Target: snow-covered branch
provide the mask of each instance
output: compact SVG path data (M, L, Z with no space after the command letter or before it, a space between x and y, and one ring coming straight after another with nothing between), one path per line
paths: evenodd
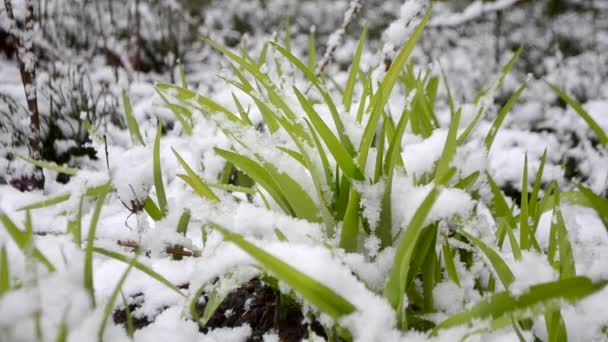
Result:
M490 3L485 3L480 0L477 0L469 5L462 13L453 13L436 17L429 22L429 27L455 27L489 14L505 10L517 4L520 0L500 0Z
M344 16L343 22L340 28L333 32L328 38L327 47L323 56L318 65L317 74L321 74L326 67L333 56L334 52L342 41L345 34L346 30L350 25L357 14L360 10L362 6L362 0L351 0L348 8Z

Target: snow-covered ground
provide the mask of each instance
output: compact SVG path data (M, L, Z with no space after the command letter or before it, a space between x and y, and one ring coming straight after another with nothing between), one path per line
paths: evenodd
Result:
M336 321L280 277L276 288L302 305L309 340L324 340L312 328L314 322L330 328L337 322L357 341L501 341L549 339L544 310L522 325L508 322L488 333L488 322L478 321L430 335L430 331L398 330L395 312L383 293L393 265L399 239L436 182L419 180L434 172L448 136L451 119L447 88L461 112L460 133L472 122L481 107L473 101L480 88L488 89L520 44L524 51L500 88L482 101L485 112L466 142L457 147L451 163L459 180L479 170L481 175L467 191L456 188L455 180L442 189L425 222L437 222L436 254L441 276L432 289L432 308L415 317L437 324L485 299L478 287L488 287L492 275L496 292L505 290L518 298L536 285L561 280L563 268L550 259L558 219L562 214L577 274L598 283L608 280L608 233L601 216L577 195L580 183L605 200L608 195L608 152L589 125L551 90L545 81L555 84L579 101L604 132L608 132L608 14L601 1L570 1L575 9L549 18L546 13L549 1L498 0L488 5L436 2L432 19L412 55L418 69L440 78L434 111L439 125L429 136L416 135L409 124L400 143L404 168L393 176L390 196L392 229L397 242L383 250L375 234L361 234L356 252L340 249L341 218L334 221L336 233L328 236L326 222L304 219L288 213L267 189L241 194L237 188L211 188L220 201L202 199L179 175L186 173L174 151L208 184L222 183L226 162L215 149L232 150L252 158L263 158L296 181L319 209L336 194L330 186L318 193L312 172L278 147L300 151L283 129L270 135L262 112L251 97L228 81L241 82L226 58L200 40L189 40L186 35L206 36L238 53L239 46L256 59L269 39L285 44L285 16L290 16L290 43L293 53L307 62L310 31L316 34L318 61L329 45L336 49L324 72L330 94L336 102L349 139L358 147L366 127L355 119L363 86L357 83L350 113L344 108L337 85L344 88L363 22L369 26L368 40L361 56L360 68L378 82L386 76L385 64L392 62L424 13L424 1L366 1L340 41L334 32L343 25L343 15L359 1L220 1L207 3L202 15L187 15L186 1L167 1L157 8L145 2L142 6L142 37L156 43L176 40L184 68L188 88L210 98L238 116L237 98L253 124L249 130L193 110L190 135L155 88L155 82L182 83L175 52L164 54L166 69L139 71L131 56L133 40L114 38L130 28L126 10L136 2L118 6L114 17L81 1L45 1L55 15L70 5L93 18L91 26L107 28L106 35L82 49L44 41L41 26L32 41L46 48L45 57L40 57L37 82L44 133L61 132L53 141L55 160L78 170L68 181L54 170L44 169L45 189L22 192L10 184L36 170L16 155L28 155L29 118L16 56L0 51L0 178L0 209L5 227L0 233L0 294L0 341L58 340L85 341L102 339L106 341L211 341L282 340L281 331L270 330L256 336L254 325L200 330L192 311L192 303L206 304L214 290L222 296L267 273L265 264L226 240L210 223L226 227L350 301L356 311ZM525 156L529 162L527 191L532 191L544 151L548 156L542 174L540 196L554 180L564 195L558 211L550 204L540 216L534 235L541 249L524 250L519 258L509 237L499 243L496 237L504 222L493 213L495 200L486 172L507 195L506 202L519 216ZM561 315L570 341L603 341L608 339L608 291L605 287L575 303L561 303ZM268 73L301 124L307 116L291 86L304 92L311 83L271 46L267 48L266 62L259 70ZM361 213L373 233L380 220L385 185L384 180L354 184L361 197ZM473 245L451 236L454 225L488 244L511 270L515 279L506 289L494 274L491 261ZM140 208L149 196L159 205L160 196L153 173L157 118L165 123L158 149L168 213L156 221ZM525 81L528 85L498 131L489 152L483 142L502 106ZM401 87L395 88L385 108L396 124L404 107L414 105ZM127 128L122 91L128 93L144 144L137 144ZM462 253L473 251L470 264L463 258L454 261L459 285L448 274L443 247ZM128 305L137 321L147 321L130 336L116 316ZM320 103L314 106L332 132L338 133L330 111L314 88L309 95ZM71 22L49 23L46 29L59 35L80 29L76 14ZM112 190L98 213L97 195L86 194L88 189L110 183ZM64 202L26 211L23 207L69 194ZM30 213L33 245L25 233L11 233L9 220L25 231ZM373 179L377 145L370 152L364 175ZM410 292L422 292L422 275L404 298L405 304L417 302ZM121 62L113 65L108 57L94 54L102 45ZM129 267L135 246L144 252L136 257L142 267ZM93 299L86 285L88 264L92 265ZM166 92L169 103L187 105L176 93ZM81 120L88 119L101 139L89 135ZM163 9L172 9L174 24L164 25ZM24 17L23 1L13 1L16 17ZM186 212L190 214L185 235L177 231ZM322 157L310 147L314 165L322 170ZM40 252L54 266L52 272L35 255ZM0 27L7 31L6 11L0 12ZM81 244L75 243L75 225L81 227ZM229 173L231 183L246 187L233 173ZM98 247L89 263L87 245ZM337 163L325 148L333 174ZM286 111L271 100L273 111ZM121 262L107 251L126 256ZM93 227L95 241L86 241ZM520 228L513 229L520 244ZM230 309L215 315L231 316ZM155 273L175 287L166 286ZM560 245L559 259L567 248Z

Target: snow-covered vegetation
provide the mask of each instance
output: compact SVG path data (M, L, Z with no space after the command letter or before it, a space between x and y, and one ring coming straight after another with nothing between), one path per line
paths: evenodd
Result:
M603 341L608 339L608 57L608 9L602 1L552 0L438 1L158 0L154 1L5 0L0 9L0 341L458 341Z

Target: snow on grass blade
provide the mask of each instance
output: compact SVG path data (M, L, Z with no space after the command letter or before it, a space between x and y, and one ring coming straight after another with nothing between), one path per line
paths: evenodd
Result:
M527 85L527 80L509 99L500 111L497 116L492 126L488 132L484 141L484 145L488 151L490 150L496 135L498 132L506 116L525 89Z
M426 218L437 198L439 194L438 188L433 188L418 208L404 232L400 242L396 250L393 264L389 274L387 283L384 290L384 295L396 312L398 325L402 329L406 328L404 301L403 299L405 294L406 286L410 265L413 259L413 253L423 229Z
M160 211L163 217L166 215L168 208L167 200L164 187L162 173L160 157L160 140L162 133L162 121L158 120L157 127L157 131L154 143L153 152L153 175L156 193Z
M128 264L132 263L133 267L146 274L180 295L180 296L185 297L185 295L174 285L164 277L145 265L140 262L121 254L98 247L93 247L92 250L96 253L101 254L116 260L121 261Z
M300 103L307 114L312 124L316 130L345 175L354 180L363 180L363 173L357 166L345 146L341 144L340 140L336 137L315 110L309 100L294 86L294 91Z
M194 171L177 152L173 147L172 150L176 158L184 170L186 171L187 175L177 175L179 177L192 187L195 192L201 197L210 200L214 202L219 202L220 200L201 177L197 175Z
M313 305L322 312L337 320L341 317L352 313L357 309L354 305L331 289L269 253L249 242L242 236L232 232L214 223L213 227L219 231L224 237L224 239L235 244L254 258L265 268L271 272L280 280L284 282L305 299L309 303Z
M38 248L34 247L32 248L30 244L34 242L30 240L31 238L26 231L20 230L14 222L4 213L0 212L0 222L2 222L7 232L11 237L19 249L25 254L29 253L39 262L45 266L50 272L54 272L55 268L53 265ZM28 248L31 248L31 252L28 252Z
M112 313L116 300L126 279L133 267L136 260L135 256L130 263L128 267L123 273L119 279L106 304L103 312L103 316L98 333L98 342L103 342L103 337L107 322L108 319Z
M143 138L140 131L139 126L134 116L132 107L131 102L126 91L123 89L122 94L123 102L126 118L128 128L131 136L131 140L134 145L140 144L145 146Z
M60 166L53 162L49 162L37 160L18 154L16 156L21 159L35 166L54 171L58 173L62 173L67 175L74 176L78 173L78 169Z
M573 108L580 117L584 120L597 136L601 144L608 147L608 137L600 126L582 106L582 105L575 100L555 85L551 83L547 82L550 88L565 102Z
M360 37L358 45L351 64L351 70L348 77L344 91L343 98L343 105L347 113L350 112L352 101L353 94L356 82L356 78L359 71L359 65L360 59L363 49L366 38L367 32L367 25L364 25L363 30Z
M441 330L481 320L490 320L489 325L484 330L495 330L510 324L512 318L519 320L533 317L549 309L559 307L559 303L563 301L573 303L578 301L601 290L608 284L608 279L595 282L585 277L575 277L531 286L525 293L515 296L506 291L499 292L485 298L468 310L453 315L436 326L432 331L432 335L436 335Z
M90 223L86 246L85 248L84 271L84 288L88 291L91 302L95 307L95 300L93 276L93 255L94 243L97 225L100 217L101 211L108 193L109 192L104 192L99 195Z
M459 229L458 232L467 238L473 244L482 251L487 258L490 262L495 271L502 283L505 289L508 289L515 279L514 275L508 266L498 253L493 249L486 244L481 240L469 234L461 229Z

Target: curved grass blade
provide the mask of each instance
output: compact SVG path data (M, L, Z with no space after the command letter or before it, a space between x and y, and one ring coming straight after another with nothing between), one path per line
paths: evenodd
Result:
M182 175L178 175L182 179L193 188L194 191L201 197L209 200L215 202L219 202L220 200L201 177L197 175L194 171L177 152L173 147L172 150L176 158L182 167L186 172L188 176Z
M10 290L11 286L10 279L11 281L9 262L5 244L0 251L0 298L7 292Z
M116 301L123 285L126 279L133 267L137 257L134 257L129 264L128 268L124 271L111 294L106 304L104 309L103 316L98 333L98 342L103 342L103 337L105 330L106 324L108 319L112 313L113 308Z
M481 240L469 234L461 229L459 229L458 232L467 238L472 243L484 253L487 258L490 262L496 273L500 279L505 289L508 289L515 279L514 275L508 266L497 252L490 247Z
M65 193L39 202L32 203L16 210L19 211L38 209L52 206L69 200L71 195L69 193ZM100 185L89 188L85 191L85 196L90 197L94 197L99 195L103 192L113 191L109 182L104 184Z
M431 5L422 19L420 23L409 39L401 49L397 56L393 61L386 75L380 84L381 92L377 92L376 95L370 104L373 108L377 106L384 108L384 106L387 102L390 96L392 90L408 58L420 37L432 13L432 5Z
M295 212L289 203L282 190L277 182L268 171L267 169L257 162L242 155L229 151L217 148L215 148L216 153L221 157L231 163L236 167L240 169L266 190L283 210L291 216L295 216Z
M162 212L153 200L153 199L148 196L147 196L144 202L144 210L154 221L158 221L162 219L163 218L163 214Z
M600 291L608 284L608 280L594 282L585 277L575 277L531 286L525 293L516 296L512 295L507 291L499 292L484 299L468 310L454 315L443 321L433 329L431 334L435 335L441 330L472 322L474 320L490 320L489 329L494 330L509 324L512 317L519 319L533 317L549 308L559 307L561 301L572 303Z
M357 48L354 55L353 60L351 64L351 70L348 77L344 91L343 98L343 105L347 113L350 112L352 101L353 94L356 82L356 78L359 71L359 65L360 59L366 38L367 32L367 25L364 25L363 30L361 34Z
M553 91L565 102L573 108L576 112L588 125L597 136L601 144L608 147L608 137L606 133L584 108L583 109L582 105L572 98L567 94L555 85L551 83L546 82Z
M93 213L90 223L85 250L84 271L84 287L88 292L90 297L91 303L95 306L94 284L93 279L93 257L94 241L96 232L97 224L99 220L102 208L108 193L109 192L104 192L98 197L96 206Z
M277 44L271 42L271 45L282 54L311 81L323 98L326 104L329 109L337 131L339 139L344 148L348 151L349 155L354 156L355 150L347 134L335 104L331 96L324 87L318 78L312 70L308 69L308 67L296 57L284 48Z
M11 237L15 243L24 254L29 255L28 248L31 248L31 255L42 264L51 272L55 272L55 268L53 265L38 248L34 247L32 248L30 238L28 233L19 229L15 223L4 213L0 212L0 221L4 225L6 230Z
M456 151L457 143L457 133L460 121L461 113L461 109L459 109L452 117L443 151L441 156L437 163L435 170L435 180L436 184L441 185L446 185L449 181L449 176L450 164L453 158Z
M433 188L418 208L404 232L401 240L396 250L393 264L390 271L387 283L384 290L384 296L395 310L397 314L397 318L398 326L403 329L407 328L405 318L405 308L403 308L403 303L410 266L413 257L413 253L422 232L426 218L429 213L439 194L438 188Z
M184 103L192 106L200 110L202 114L209 117L216 113L221 113L227 117L231 121L241 123L240 119L228 109L212 100L209 98L192 91L191 90L174 85L163 83L157 83L155 87L159 93L160 92L166 96L178 99Z
M587 188L582 185L578 185L579 192L587 199L590 204L589 207L593 207L602 221L608 232L608 201L600 196L595 194L591 189Z
M525 89L527 85L527 80L509 99L498 114L484 141L484 145L488 151L490 150L496 135L498 132L502 123L513 106Z
M307 98L294 86L294 91L300 103L307 114L312 124L316 130L345 175L352 179L359 180L363 180L363 174L352 159L351 155L346 148L332 132L315 110Z
M140 131L139 126L134 116L132 106L129 98L127 92L123 89L122 94L123 102L126 118L128 128L131 136L131 140L134 145L140 144L145 146L143 138Z
M153 150L153 175L156 193L160 211L163 218L166 214L168 209L168 205L163 182L162 172L160 158L160 140L162 132L162 121L158 120L156 137L155 138Z
M164 277L145 265L140 262L127 257L121 254L98 247L93 247L92 250L96 253L101 254L116 260L121 261L128 264L132 263L133 267L146 274L180 295L181 297L186 297L179 289Z
M60 166L53 162L48 162L39 160L35 160L31 158L18 154L16 156L21 159L35 166L54 171L58 173L62 173L67 175L74 176L78 173L79 169Z
M355 306L331 289L269 253L259 248L246 240L241 235L233 233L222 227L213 223L214 228L218 230L224 237L224 239L235 244L254 258L265 268L272 272L276 277L284 282L304 298L307 302L312 304L322 312L335 319L352 313L356 310Z

